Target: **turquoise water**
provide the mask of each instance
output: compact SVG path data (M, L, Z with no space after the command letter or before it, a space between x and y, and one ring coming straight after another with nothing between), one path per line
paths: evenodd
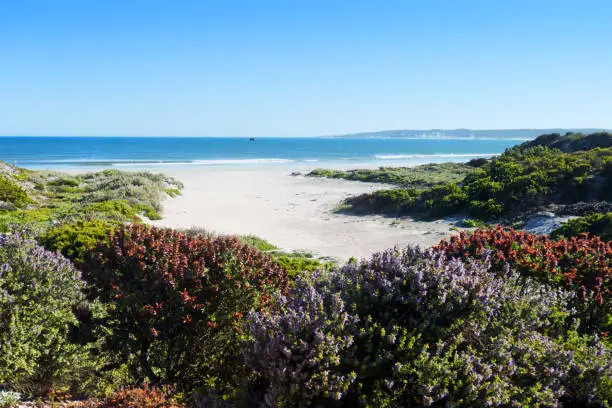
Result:
M232 166L319 165L400 165L447 161L466 161L475 157L485 157L501 153L504 149L521 142L516 140L470 139L368 139L346 138L257 138L253 140L246 138L234 138L90 137L0 137L0 160L26 168L67 169L120 167L204 166Z

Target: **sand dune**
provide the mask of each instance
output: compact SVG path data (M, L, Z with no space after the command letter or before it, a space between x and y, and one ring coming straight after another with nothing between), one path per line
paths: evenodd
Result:
M248 168L225 168L163 169L163 172L180 180L186 185L182 195L165 202L162 220L151 222L155 225L175 228L200 227L223 234L251 234L259 236L287 250L308 250L318 255L347 259L351 256L365 257L376 251L397 245L417 244L423 246L433 245L450 234L449 224L443 221L429 222L416 222L410 219L397 220L378 216L352 216L336 214L332 211L342 199L348 196L381 189L381 185L341 180L319 179L290 175L290 168Z

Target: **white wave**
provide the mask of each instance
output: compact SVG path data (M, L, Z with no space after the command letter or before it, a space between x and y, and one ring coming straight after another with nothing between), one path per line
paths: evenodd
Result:
M271 163L269 164L278 163L286 163L295 162L295 160L289 159L267 158L258 158L256 159L222 159L200 160L194 160L190 163L194 164L207 165L232 164L262 164Z
M387 155L375 155L375 159L382 160L388 160L411 159L439 158L469 157L488 157L495 156L501 153L476 153L456 154L450 153L448 154L409 154Z

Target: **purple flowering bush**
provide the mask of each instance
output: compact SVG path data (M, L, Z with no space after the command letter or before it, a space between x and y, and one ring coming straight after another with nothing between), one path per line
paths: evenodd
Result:
M353 329L358 322L357 318L349 314L339 293L334 291L321 271L299 276L296 280L290 297L279 297L276 303L279 313L250 312L248 323L248 328L253 340L248 343L248 349L245 355L247 364L258 372L266 373L267 386L261 399L269 406L281 406L293 400L312 400L321 403L327 400L340 400L354 381L356 376L354 372L345 373L340 367L340 357L345 354L353 343Z
M564 403L606 405L612 398L612 355L608 347L595 336L582 335L577 332L578 323L570 306L572 294L558 288L547 287L506 270L502 275L492 267L488 259L464 262L446 257L438 252L408 248L404 251L390 250L376 254L369 260L347 264L342 268L299 278L291 295L278 299L276 313L250 313L248 329L252 337L245 352L250 366L261 373L259 403L271 406L557 406Z
M68 339L70 330L77 322L72 310L83 301L81 293L82 283L79 274L68 261L59 254L46 251L35 242L16 233L12 235L0 235L0 384L4 384L13 390L28 394L36 394L45 393L49 388L69 386L71 381L77 381L77 370L83 365L78 362L86 358L83 346L72 344Z

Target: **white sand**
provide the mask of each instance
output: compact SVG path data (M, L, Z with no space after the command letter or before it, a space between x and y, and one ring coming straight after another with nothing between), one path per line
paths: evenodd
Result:
M176 228L200 227L222 234L256 235L286 250L307 250L319 256L329 256L345 260L352 256L360 258L369 256L373 252L398 245L403 246L412 244L431 246L450 234L449 224L443 221L429 222L416 222L408 218L396 219L373 216L352 216L336 214L332 211L341 200L349 196L381 189L381 185L349 181L312 178L290 175L292 169L275 167L231 168L215 168L195 167L190 169L182 168L159 169L166 174L174 177L183 182L185 187L182 195L164 202L163 220L151 222L155 225Z

